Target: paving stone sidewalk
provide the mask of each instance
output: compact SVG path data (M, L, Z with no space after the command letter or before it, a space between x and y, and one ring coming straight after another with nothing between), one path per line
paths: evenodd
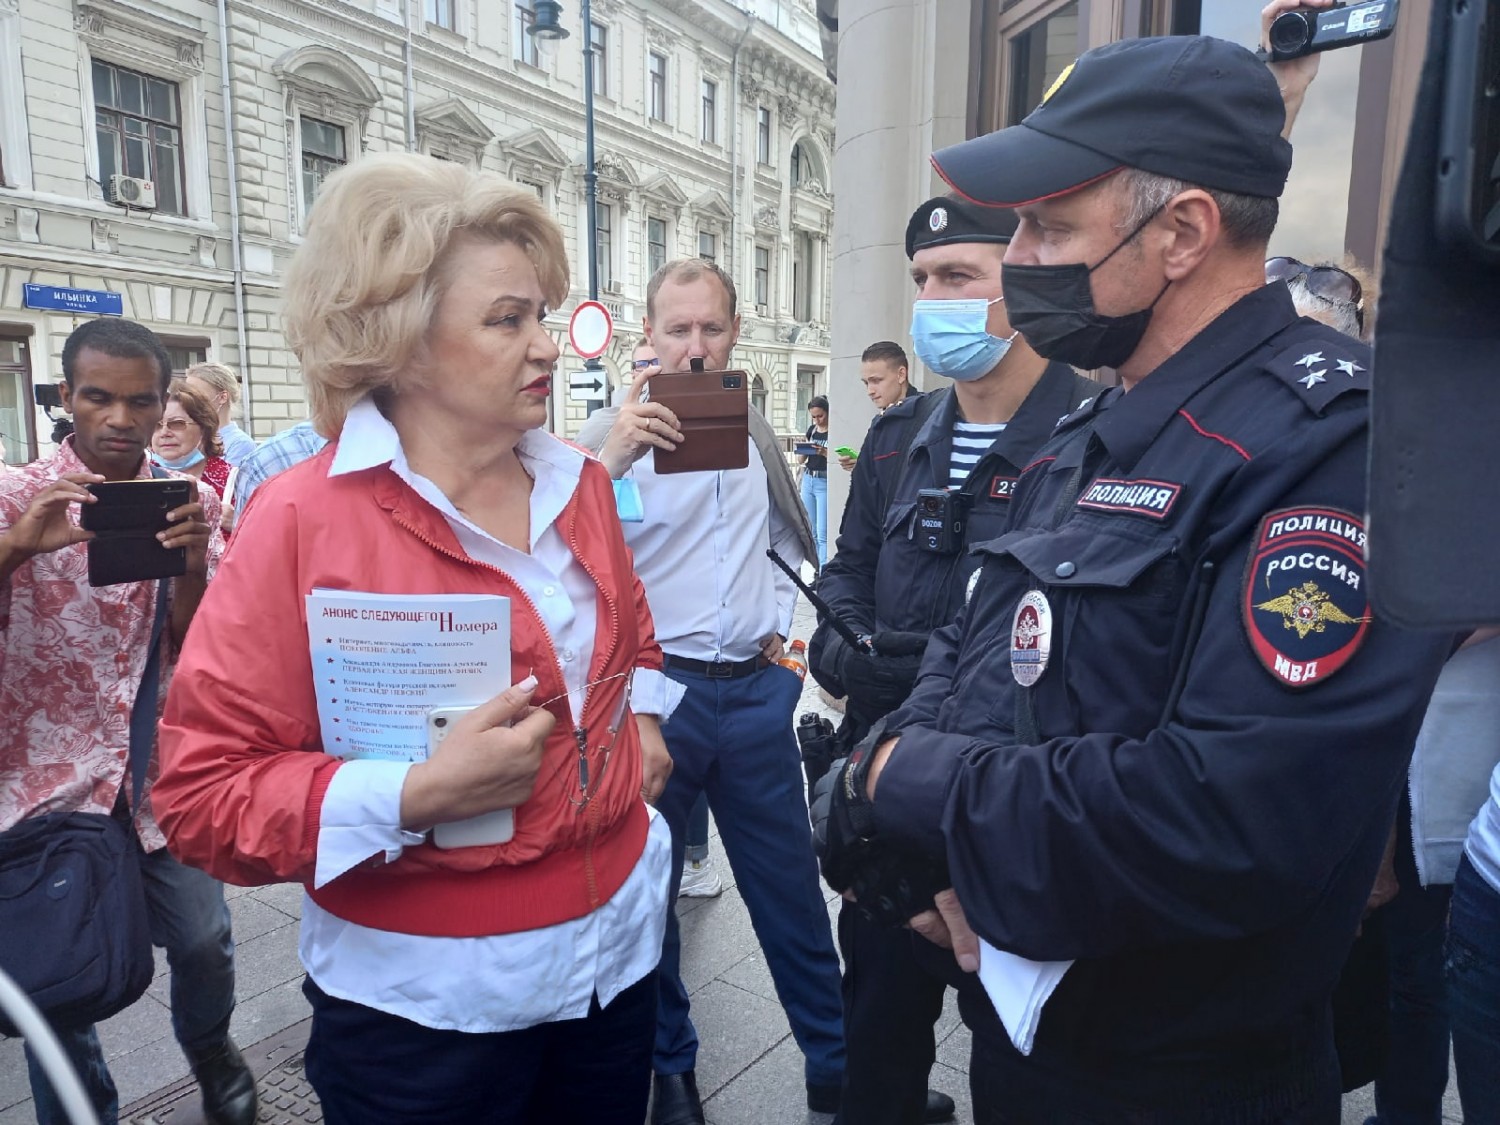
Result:
M682 900L678 905L683 937L683 978L692 996L694 1019L702 1041L697 1073L710 1125L827 1125L833 1118L806 1110L801 1057L783 1014L747 914L715 838L712 847L726 890L717 900ZM231 1031L242 1047L260 1043L296 1027L310 1014L300 990L303 975L296 951L301 887L281 885L261 888L227 888L237 944L237 1006ZM168 970L158 950L158 975L145 998L99 1028L122 1107L139 1109L123 1119L134 1125L199 1125L197 1096L170 1099L190 1073L171 1032L168 1004ZM939 1047L931 1084L956 1098L960 1125L972 1123L968 1097L968 1037L957 1016L951 993L938 1029ZM0 1125L35 1125L20 1041L0 1039ZM318 1121L317 1112L287 1096L278 1109L264 1084L262 1122ZM1345 1099L1342 1125L1360 1125L1374 1109L1367 1089ZM814 626L809 609L800 606L793 635L806 639ZM803 698L803 709L825 709L810 679ZM1445 1121L1457 1125L1462 1120L1451 1083ZM837 899L829 895L830 920L837 913Z

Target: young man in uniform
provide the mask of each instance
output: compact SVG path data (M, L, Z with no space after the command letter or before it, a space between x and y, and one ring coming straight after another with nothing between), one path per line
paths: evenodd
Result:
M819 581L819 594L857 633L874 635L874 652L858 652L824 622L812 638L812 673L829 692L847 696L844 743L849 748L909 694L929 633L954 619L973 566L967 546L996 536L1003 527L1016 479L1058 422L1101 388L1066 365L1041 358L1016 333L1005 316L1001 261L1017 225L1014 212L940 196L925 203L910 217L905 244L917 293L911 330L918 356L949 384L921 398L892 406L874 421L856 462L836 552ZM909 931L877 925L846 901L839 922L848 1052L841 1125L903 1125L951 1118L953 1101L925 1086L935 1055L933 1024L940 1013L945 986L940 971L952 958ZM926 505L946 507L948 533L935 539L924 530Z
M913 694L841 765L821 802L819 833L829 879L953 948L966 977L959 1004L974 1037L970 1072L976 1123L1119 1121L1277 1123L1337 1122L1340 1079L1329 1026L1329 997L1375 878L1425 704L1452 638L1403 633L1373 616L1363 555L1369 351L1355 341L1297 317L1285 285L1264 283L1264 255L1292 158L1275 78L1246 50L1216 39L1190 36L1120 41L1083 54L1023 124L936 153L933 163L958 194L985 205L1015 207L1021 220L1001 274L1009 320L1041 355L1083 368L1114 367L1122 381L1072 414L1019 477L1005 535L979 547L978 573L958 622L933 636Z

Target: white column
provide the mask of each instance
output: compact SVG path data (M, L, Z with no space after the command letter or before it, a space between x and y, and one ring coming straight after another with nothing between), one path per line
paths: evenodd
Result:
M874 413L858 381L860 352L875 340L894 339L908 347L911 289L903 246L906 221L917 205L944 189L927 162L933 149L964 139L966 133L971 5L957 0L917 0L892 6L887 0L840 0L839 75L832 188L836 202L833 231L830 372L831 444L859 447ZM829 527L837 527L848 492L848 473L831 473Z

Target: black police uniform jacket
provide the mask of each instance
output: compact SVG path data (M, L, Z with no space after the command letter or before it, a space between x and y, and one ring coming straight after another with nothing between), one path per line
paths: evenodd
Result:
M818 579L818 594L857 632L905 631L926 633L951 622L961 606L966 582L978 563L965 549L947 557L922 550L915 538L915 515L919 490L947 487L957 402L950 386L929 394L926 404L908 397L873 420L855 465L835 552ZM1051 363L1013 417L976 465L965 488L973 492L966 530L966 545L995 537L1003 530L1018 474L1062 418L1102 388L1064 364ZM921 408L927 413L908 442L909 429ZM828 626L822 625L812 641L815 649L826 639ZM839 686L824 684L841 696Z
M1369 351L1358 342L1296 315L1285 286L1272 284L1243 298L1128 393L1112 387L1067 420L1020 476L1006 533L975 548L981 568L959 621L933 635L914 691L885 728L901 739L879 780L875 808L879 829L947 857L955 889L977 934L999 948L1036 960L1077 959L1042 1012L1033 1056L1021 1063L978 986L964 988L964 1016L977 1033L1055 1089L1107 1090L1142 1105L1231 1098L1269 1076L1294 1096L1324 1034L1321 1017L1374 879L1424 708L1452 637L1402 632L1371 617L1362 556ZM1022 689L1012 668L1035 667L1037 615L1017 612L1033 590L1051 607L1050 653L1033 688Z

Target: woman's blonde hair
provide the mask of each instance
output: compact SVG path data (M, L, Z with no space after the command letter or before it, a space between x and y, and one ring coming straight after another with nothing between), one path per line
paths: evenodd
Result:
M189 366L184 373L184 377L194 377L200 379L218 391L227 394L231 405L237 404L240 398L239 377L233 369L222 363L207 361Z
M550 309L561 305L570 288L563 234L532 191L495 175L418 154L370 155L328 177L309 216L306 236L288 268L284 296L286 337L300 361L316 430L332 439L340 433L347 411L362 397L379 390L401 391L405 380L415 379L425 337L448 279L443 266L455 246L473 241L515 243L534 263L543 295Z
M218 434L219 423L217 410L207 396L179 379L174 379L167 392L167 400L179 403L190 420L199 427L201 433L200 446L206 457L223 457L224 448Z

